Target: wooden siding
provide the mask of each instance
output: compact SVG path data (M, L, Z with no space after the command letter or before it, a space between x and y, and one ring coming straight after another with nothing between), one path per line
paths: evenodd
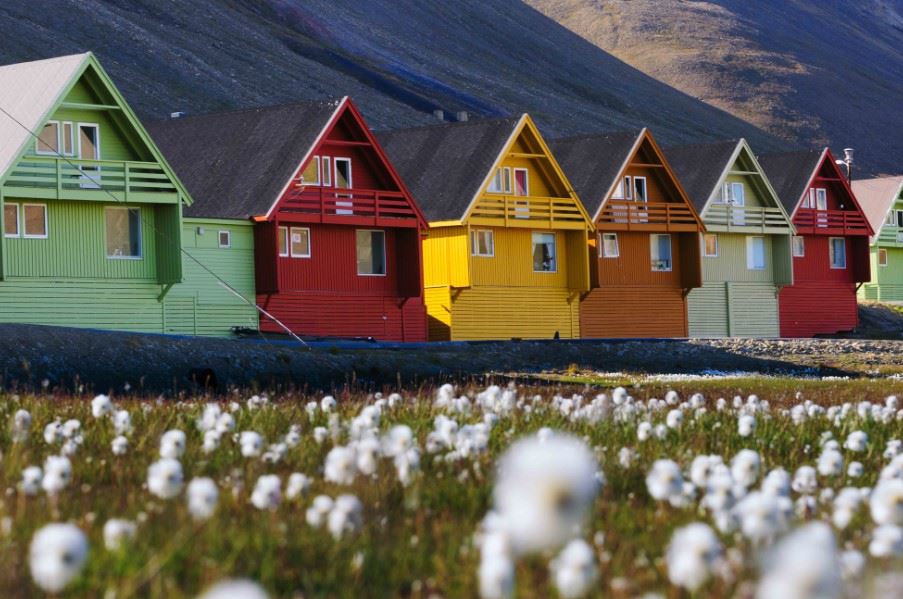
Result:
M568 261L566 233L560 232L539 231L545 233L552 233L556 235L557 258L557 272L533 272L532 231L520 229L493 228L495 252L493 257L470 256L470 261L473 287L484 286L528 287L556 288L565 289L569 288L568 273ZM585 240L585 233L577 232L579 236Z
M579 338L579 294L567 290L547 287L513 289L506 287L484 287L452 291L451 308L451 340L484 340L517 338L530 339L551 339L557 331L561 338Z
M696 244L697 237L694 233L690 235L672 234L672 268L670 272L652 271L651 263L650 233L620 232L618 236L619 254L618 258L605 258L598 255L598 237L591 250L597 271L600 286L654 286L675 289L682 289L683 267L681 257L690 244Z
M702 287L692 290L688 296L689 334L693 337L777 337L779 333L778 288L774 285L768 282L706 281Z
M447 286L437 286L435 287L425 287L424 294L428 323L428 340L433 341L449 341L451 337L452 316L451 289Z
M425 287L441 285L456 287L467 287L471 285L470 256L470 245L467 227L431 227L423 240L424 282Z
M878 266L877 258L878 247L873 246L871 250L872 282L864 285L860 289L860 298L876 301L893 301L898 302L903 301L903 247L881 247L887 254L887 266Z
M800 282L782 289L779 296L780 322L780 331L782 337L810 337L820 334L831 334L851 330L858 325L858 310L854 283L839 281L825 281L811 280L804 282Z
M765 247L765 270L752 270L748 268L747 255L747 239L752 236L733 234L717 234L718 242L718 257L703 257L703 279L705 283L730 281L737 282L748 282L773 283L775 279L773 266L774 260L773 237L768 235L763 236Z
M614 285L591 290L582 300L580 306L580 324L581 336L585 338L636 338L687 337L687 312L686 303L681 289L663 286L627 285L620 286Z

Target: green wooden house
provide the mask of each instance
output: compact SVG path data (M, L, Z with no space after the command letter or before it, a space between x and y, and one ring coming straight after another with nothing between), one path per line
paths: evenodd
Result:
M789 217L746 141L740 140L671 148L665 151L671 165L702 218L706 231L700 240L702 259L702 287L691 290L688 296L688 328L691 337L753 336L779 337L778 293L782 287L793 283L791 245L794 229Z
M858 292L860 299L880 301L903 302L903 176L853 181L852 188L875 233L870 240L871 281L862 285Z
M0 322L46 324L163 333L226 335L235 326L256 326L256 311L221 285L212 270L241 294L254 298L252 229L243 223L182 220L182 206L190 204L190 197L94 55L87 53L0 67L0 226Z

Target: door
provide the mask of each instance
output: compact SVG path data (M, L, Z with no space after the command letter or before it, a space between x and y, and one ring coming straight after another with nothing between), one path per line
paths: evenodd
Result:
M352 187L352 164L350 158L340 158L336 157L334 161L335 174L334 181L337 190L345 189L350 190ZM336 215L349 215L353 214L353 201L338 201L339 198L347 198L351 200L352 194L337 192Z
M817 211L817 222L818 226L823 228L828 226L827 201L827 196L826 189L822 188L817 188L815 191L816 202L815 203L815 207Z
M733 220L733 224L737 226L745 226L745 188L743 184L735 182L731 184L731 197Z
M94 124L90 124L80 123L78 126L78 160L90 162L80 164L79 169L83 174L79 177L79 184L81 188L92 189L96 189L100 188L100 166L96 164L91 164L91 161L100 161L100 155L99 125Z
M529 181L528 170L524 168L514 168L514 195L520 198L529 196ZM517 199L515 202L515 218L519 218L524 219L529 218L530 214L529 201L525 199Z

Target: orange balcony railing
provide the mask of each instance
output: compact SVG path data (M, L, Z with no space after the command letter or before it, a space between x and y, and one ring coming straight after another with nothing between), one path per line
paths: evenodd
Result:
M691 209L684 204L672 203L657 203L614 200L610 200L604 205L596 222L599 229L615 231L632 231L695 232L701 228Z

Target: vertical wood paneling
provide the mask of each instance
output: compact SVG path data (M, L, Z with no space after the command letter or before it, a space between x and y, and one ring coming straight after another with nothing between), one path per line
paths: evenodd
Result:
M459 291L453 295L451 340L484 340L517 338L530 339L551 339L557 332L561 338L579 338L579 296L564 289L550 288L534 288L526 292L512 288L483 286Z
M816 281L799 283L783 288L779 295L780 325L781 335L787 337L811 337L818 334L831 334L854 329L858 323L858 309L854 284L848 282Z
M681 254L684 249L681 242L684 238L678 235L672 235L672 256L673 266L671 272L656 272L651 269L651 257L650 234L634 232L618 232L619 258L608 258L598 257L598 247L596 262L599 280L602 287L609 285L618 286L654 286L672 288L682 288L681 279Z
M610 286L594 289L582 299L580 307L581 336L585 338L604 338L683 337L687 336L686 304L681 289L659 286L624 285L622 286Z
M452 304L450 290L447 286L426 287L424 293L428 322L428 340L433 341L447 341L451 339L452 312Z
M466 227L431 227L422 243L424 266L424 286L447 285L453 287L466 287L471 285L470 261L469 257L470 251L468 235Z
M718 257L703 257L703 278L705 282L724 282L728 281L741 282L774 283L774 272L773 267L774 261L773 236L769 235L762 236L765 244L765 270L752 270L748 268L747 255L747 238L752 237L743 234L721 233L718 236L719 253Z
M496 286L568 289L567 267L568 263L566 233L562 231L536 231L540 233L554 234L556 238L557 256L557 272L533 272L532 231L527 229L515 229L493 228L494 234L495 255L491 257L481 257L473 256L471 260L472 278L472 286Z

